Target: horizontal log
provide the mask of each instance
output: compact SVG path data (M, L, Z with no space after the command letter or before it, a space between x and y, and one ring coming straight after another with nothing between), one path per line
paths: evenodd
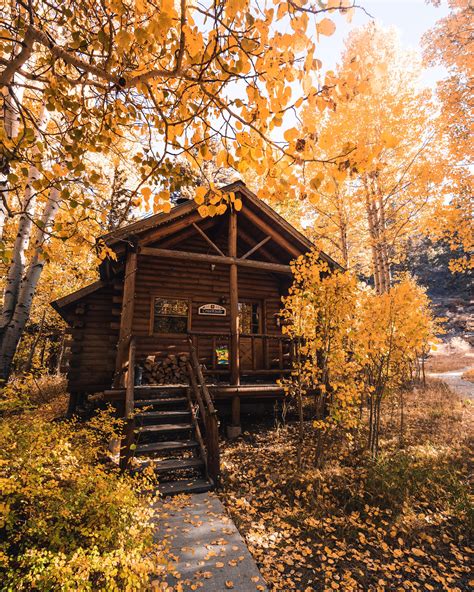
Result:
M161 257L171 259L176 259L188 261L193 261L225 265L237 264L239 266L270 271L278 273L291 274L291 266L267 262L251 260L232 257L224 257L184 251L179 251L157 248L147 247L143 247L139 249L139 254L143 255Z

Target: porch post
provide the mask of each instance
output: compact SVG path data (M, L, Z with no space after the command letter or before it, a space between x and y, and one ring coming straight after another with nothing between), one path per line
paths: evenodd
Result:
M230 297L230 341L231 345L230 350L230 384L237 387L240 383L240 341L239 326L238 303L239 299L238 292L238 271L236 262L230 265L229 283ZM228 245L229 257L237 258L237 213L231 208L229 218L229 224ZM232 398L232 425L229 431L229 436L234 437L240 434L240 397L237 395Z
M136 251L129 251L126 256L125 271L122 302L122 307L120 323L120 327L116 358L115 373L113 383L114 388L120 387L123 367L128 356L128 349L129 343L132 333L134 309L135 291L135 283L137 268L137 255Z

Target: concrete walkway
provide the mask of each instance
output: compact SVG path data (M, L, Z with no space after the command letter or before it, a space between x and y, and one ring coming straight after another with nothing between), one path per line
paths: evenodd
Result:
M454 392L458 393L461 397L470 399L474 398L474 383L463 379L462 374L471 368L469 367L459 370L440 373L427 373L427 377L445 382Z
M215 493L214 492L166 498L158 504L159 520L156 533L157 540L168 540L171 554L176 558L175 567L180 579L169 575L167 583L175 589L185 592L198 589L204 592L225 592L230 589L239 592L267 591L267 587L244 541Z

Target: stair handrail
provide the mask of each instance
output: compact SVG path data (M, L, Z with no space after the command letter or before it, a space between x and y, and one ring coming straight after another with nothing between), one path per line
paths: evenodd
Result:
M200 385L202 389L204 399L207 406L210 414L216 414L217 412L214 406L213 402L206 384L204 378L201 367L197 355L196 350L191 340L189 340L190 351L191 355L191 362L193 367L195 371Z
M196 398L204 424L205 430L205 437L207 453L207 469L210 477L217 483L219 479L220 473L219 442L217 410L215 408L207 386L205 382L201 367L192 340L189 340L190 360L188 364L188 370L190 383Z
M209 474L207 462L207 455L206 446L204 442L198 420L193 403L191 395L191 389L194 393L196 398L202 402L192 370L188 361L188 367L189 376L192 376L194 380L190 387L186 389L186 393L193 423L195 427L195 431L196 439L198 442L202 457L204 462L205 468L206 477L209 477Z
M128 358L128 366L125 378L125 387L126 391L125 404L125 418L128 419L133 415L134 405L135 368L136 346L136 341L134 336L132 336L129 341Z
M120 464L121 468L128 468L129 466L132 454L132 446L134 439L134 431L135 427L134 414L134 398L135 376L135 367L136 345L135 337L131 335L128 346L128 366L124 377L125 395L125 407L124 412L125 424L124 435L121 446L120 459Z

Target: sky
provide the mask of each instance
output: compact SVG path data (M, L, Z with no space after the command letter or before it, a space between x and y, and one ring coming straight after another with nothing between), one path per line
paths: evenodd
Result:
M421 38L426 31L432 28L437 21L449 13L445 1L438 7L425 3L425 0L359 0L355 3L360 5L375 19L385 26L395 26L399 31L402 46L411 49L421 50ZM332 69L339 60L344 47L344 39L353 28L364 24L370 21L370 17L361 10L357 8L351 23L347 22L345 18L337 17L332 17L336 25L336 31L332 37L320 37L320 53L324 56L323 63L326 68ZM445 73L443 67L426 69L423 73L421 81L423 85L434 87L437 80L443 78Z

